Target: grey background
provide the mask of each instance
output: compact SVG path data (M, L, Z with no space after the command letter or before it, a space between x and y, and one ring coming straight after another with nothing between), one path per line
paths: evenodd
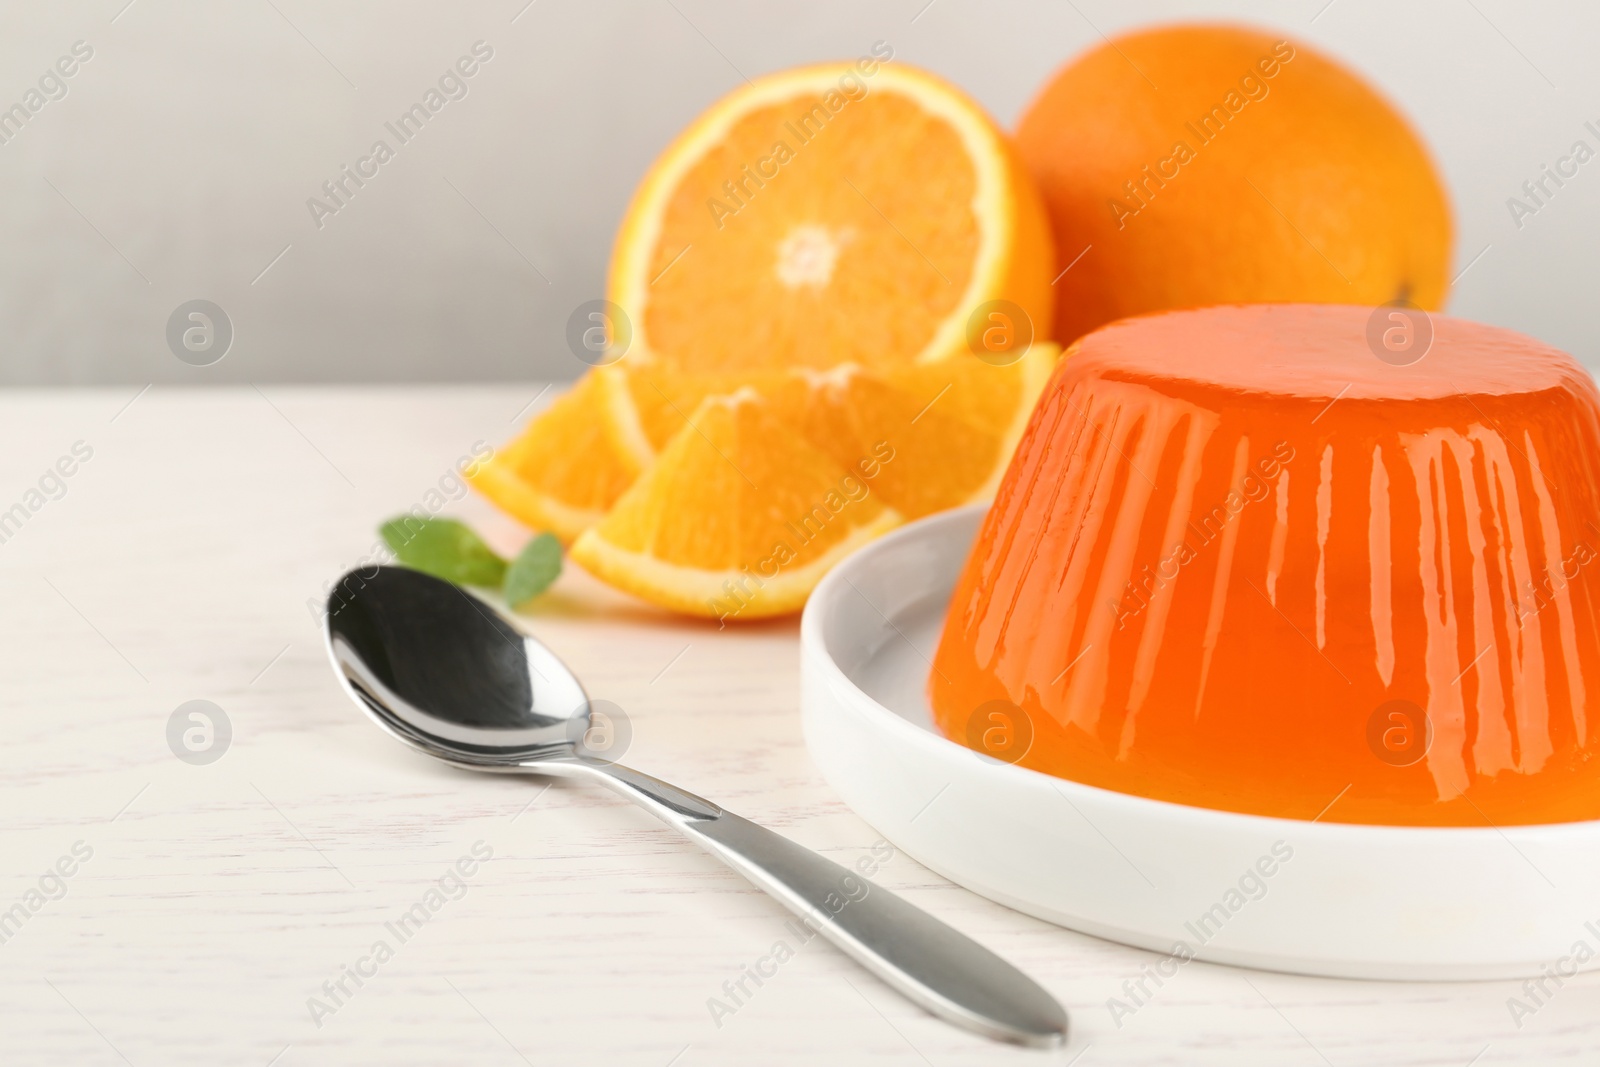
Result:
M1578 0L1290 0L981 2L977 0L811 0L798 2L512 0L424 3L419 0L110 0L49 4L9 0L0 11L0 108L11 105L80 38L95 55L0 153L0 384L570 379L583 369L562 340L573 307L600 295L612 236L631 189L655 154L702 109L746 77L806 61L860 55L878 38L892 43L897 59L931 68L965 87L1008 128L1049 72L1104 34L1171 18L1230 18L1270 26L1341 58L1380 86L1425 134L1446 174L1458 212L1457 285L1450 312L1523 330L1600 365L1594 238L1600 233L1600 159L1592 161L1536 216L1515 227L1505 201L1581 137L1600 148L1583 121L1600 122L1600 5ZM448 105L320 230L305 204L481 38L495 50L461 99ZM202 297L227 309L236 333L229 355L212 367L187 367L167 350L163 332L174 307Z

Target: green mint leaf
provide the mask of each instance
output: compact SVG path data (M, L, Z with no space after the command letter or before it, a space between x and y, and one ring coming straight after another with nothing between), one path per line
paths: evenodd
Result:
M562 572L562 549L559 541L552 533L544 532L531 539L505 573L503 592L506 602L514 609L519 609L548 588Z
M383 523L378 531L403 565L457 584L494 587L499 586L507 570L506 561L489 548L476 533L464 524L454 519L402 515Z

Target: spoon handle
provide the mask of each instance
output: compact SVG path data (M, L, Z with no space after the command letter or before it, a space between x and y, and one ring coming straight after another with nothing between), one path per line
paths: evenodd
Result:
M583 758L575 762L616 792L632 799L794 911L805 929L820 934L892 987L933 1014L988 1037L1038 1047L1056 1046L1066 1040L1067 1016L1060 1004L1039 984L990 950L890 891L788 839L669 784L613 763Z

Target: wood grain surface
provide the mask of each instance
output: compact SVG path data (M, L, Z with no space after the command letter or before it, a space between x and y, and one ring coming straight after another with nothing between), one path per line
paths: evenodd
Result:
M1074 1016L1071 1045L1051 1054L996 1046L925 1016L818 940L803 946L729 1015L707 1005L789 932L779 906L638 810L594 789L453 771L406 750L371 726L335 687L312 609L325 582L372 551L378 521L433 499L512 552L526 535L475 498L450 499L449 470L479 442L502 443L539 386L465 388L184 388L0 394L0 514L20 501L28 516L0 545L0 674L5 743L0 762L0 1064L97 1065L500 1065L922 1064L1425 1065L1592 1063L1600 1056L1600 976L1549 983L1536 1013L1513 1020L1514 983L1396 984L1303 978L1191 963L1120 1020L1106 1006L1156 956L1043 924L957 888L900 853L875 878L1014 960L1054 990ZM838 801L807 757L798 723L796 624L792 621L726 628L671 618L616 595L572 569L524 620L630 721L628 761L848 863L869 852L879 835ZM214 701L232 724L232 743L216 763L190 766L168 748L167 721L182 702ZM69 476L27 495L78 441L93 451Z

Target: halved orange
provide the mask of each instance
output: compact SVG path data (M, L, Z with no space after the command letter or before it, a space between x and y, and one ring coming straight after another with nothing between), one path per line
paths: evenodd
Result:
M720 100L667 148L636 192L617 235L607 293L629 319L631 341L622 361L591 373L558 413L554 408L476 479L485 492L523 520L573 538L571 559L613 584L676 611L749 619L796 610L833 560L906 518L983 497L999 478L1055 354L1041 345L1010 367L990 367L967 351L975 326L999 318L1037 339L1050 336L1054 252L1040 197L1000 130L971 99L938 78L897 62L885 46L859 62L824 64L766 76Z
M584 532L570 548L571 559L606 582L662 606L685 613L720 618L751 619L797 611L823 574L840 558L903 521L873 493L871 473L880 466L872 457L848 470L771 413L771 403L747 387L727 396L705 398L647 471L622 496L601 522Z
M604 428L604 393L592 371L531 420L520 435L468 475L470 483L500 508L532 528L551 532L568 544L586 528L600 520L635 478L636 468L616 453Z
M1009 300L1030 318L1035 337L1050 336L1054 251L1041 200L1003 133L973 100L940 78L885 58L881 47L877 58L804 67L762 77L718 101L666 149L634 195L615 241L607 294L631 318L632 339L626 360L687 373L730 373L854 363L870 369L943 359L964 350L968 318L988 301Z

